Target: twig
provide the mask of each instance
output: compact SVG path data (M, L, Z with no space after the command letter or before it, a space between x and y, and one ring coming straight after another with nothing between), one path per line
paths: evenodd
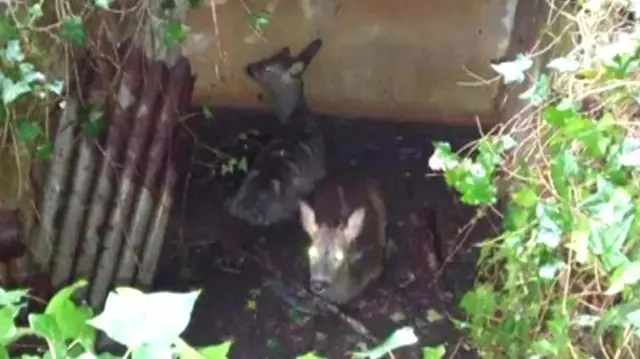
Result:
M378 343L379 339L374 336L360 321L342 312L337 306L318 296L312 294L294 282L288 289L281 281L266 281L263 285L273 290L276 295L282 299L288 304L298 310L310 314L320 314L324 312L328 312L337 316L344 321L358 334L373 343Z

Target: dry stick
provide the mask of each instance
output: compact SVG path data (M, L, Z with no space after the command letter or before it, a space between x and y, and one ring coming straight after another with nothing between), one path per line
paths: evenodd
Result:
M302 312L315 315L324 312L328 312L337 316L348 324L355 332L373 343L378 343L379 339L374 336L360 321L344 313L334 304L318 296L312 294L301 286L295 283L292 285L297 297L309 298L312 305L308 306L299 304L299 301L290 293L292 289L286 287L280 280L265 282L263 285L271 288L277 296L284 300L289 305Z

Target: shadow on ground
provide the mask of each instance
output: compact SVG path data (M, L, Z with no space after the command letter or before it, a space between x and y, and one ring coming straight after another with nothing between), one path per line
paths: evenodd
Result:
M287 287L307 287L306 239L296 222L287 223L267 229L253 228L228 216L222 209L222 202L238 185L243 172L230 170L229 157L241 166L243 156L249 166L260 146L269 138L274 119L268 113L228 110L215 110L212 120L199 115L189 121L189 128L196 142L182 148L179 162L183 172L178 186L165 249L154 289L185 290L200 286L203 290L184 338L197 347L233 338L235 342L230 357L253 359L270 358L285 359L313 350L330 358L349 357L348 352L368 342L335 314L309 314L294 300L263 286L264 281L275 280ZM322 118L323 127L329 142L331 163L357 166L383 182L389 209L389 235L397 249L383 276L361 296L342 309L344 313L360 322L377 338L384 339L399 326L412 325L420 339L420 346L397 351L395 358L418 358L422 346L447 343L447 357L474 358L460 343L460 336L446 316L459 314L456 308L462 293L473 283L476 253L470 250L471 244L489 236L493 227L488 221L476 221L475 225L469 225L476 213L475 209L458 204L442 180L428 169L428 160L433 152L432 140L446 140L458 148L477 137L477 129L361 120L345 120Z

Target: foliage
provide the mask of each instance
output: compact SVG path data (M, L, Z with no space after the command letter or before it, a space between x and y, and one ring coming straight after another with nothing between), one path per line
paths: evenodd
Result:
M609 357L637 356L640 336L640 254L638 236L640 228L640 135L637 128L637 113L639 102L640 30L619 26L606 28L613 34L590 34L581 39L600 39L600 43L579 43L569 55L549 61L543 72L532 79L534 85L519 96L535 110L531 117L513 119L522 122L527 121L530 129L526 138L516 141L506 125L500 132L487 135L478 141L475 155L454 153L448 143L434 143L435 151L430 161L431 169L443 171L446 183L459 194L465 204L490 207L498 203L498 173L508 174L511 186L505 195L502 232L496 237L482 243L478 265L482 274L474 288L463 297L460 304L468 317L456 323L468 331L472 345L486 358L588 358L603 352ZM519 54L514 61L492 66L506 84L521 83L529 76L534 61L531 55ZM627 11L623 2L605 2L607 14L582 7L571 19L590 20L580 23L608 23L616 11ZM594 111L593 103L600 104Z
M0 334L3 344L0 348L0 358L9 358L9 347L25 336L36 336L46 341L46 348L21 358L117 358L113 355L108 353L95 354L94 347L98 328L114 340L127 347L127 351L123 357L146 358L160 359L165 358L219 359L226 358L232 343L228 341L215 345L197 349L192 347L180 339L180 335L187 326L194 304L201 291L186 293L161 292L146 294L132 288L121 287L108 295L104 311L95 317L91 308L85 305L79 305L73 296L76 292L87 285L87 281L79 281L74 284L60 290L49 302L43 313L28 313L28 326L23 327L18 324L19 314L27 307L28 291L23 289L7 291L0 289Z
M76 297L77 292L87 286L87 281L81 280L61 290L50 300L43 313L28 313L28 326L20 326L20 315L27 307L29 297L28 290L20 289L7 291L0 288L0 336L2 343L0 350L0 358L9 358L10 347L26 336L40 337L46 344L28 354L23 354L20 358L79 358L84 359L97 358L119 358L110 352L96 353L95 346L98 329L115 341L125 346L128 350L121 358L140 358L226 359L233 344L231 340L201 348L194 348L180 338L187 325L200 290L184 293L165 292L145 293L133 288L121 287L108 294L103 312L96 316L88 305L78 304ZM385 341L372 349L353 353L354 358L380 359L398 348L416 344L418 340L411 326L395 330ZM434 348L424 347L424 359L441 358L444 354L444 347ZM312 351L297 358L322 359Z

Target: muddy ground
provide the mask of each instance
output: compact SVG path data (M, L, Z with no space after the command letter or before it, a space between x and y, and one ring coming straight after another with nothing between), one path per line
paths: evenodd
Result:
M241 163L244 156L248 166L263 143L269 139L275 119L267 113L227 110L213 111L213 119L198 115L188 121L194 142L181 147L180 163L182 173L155 289L185 290L201 286L203 290L184 338L198 347L231 338L235 341L230 357L246 359L286 359L313 350L330 358L347 358L349 351L371 343L335 314L310 310L304 297L299 297L292 288L307 288L306 250L308 241L296 222L286 223L266 229L254 228L229 216L222 208L222 201L232 193L243 176L243 171L231 171L222 164L227 154ZM470 224L477 210L457 203L441 178L428 169L428 160L433 152L432 140L446 140L457 148L477 137L477 129L376 121L321 118L329 143L331 164L351 164L382 181L389 211L389 236L397 248L385 269L384 275L361 296L340 310L348 316L362 323L374 337L383 339L402 325L413 325L420 339L420 345L397 351L395 358L418 358L421 346L447 343L447 357L474 358L461 344L461 335L446 316L459 314L456 308L463 292L473 283L476 250L470 250L471 244L489 236L494 225L485 220ZM264 286L267 281L275 281L277 286Z

